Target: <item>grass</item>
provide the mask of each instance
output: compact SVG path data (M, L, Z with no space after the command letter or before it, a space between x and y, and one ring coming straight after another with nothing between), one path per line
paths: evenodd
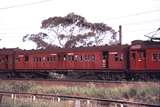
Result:
M69 102L65 101L61 101L61 103L50 101L46 100L48 101L44 100L38 100L34 101L34 102L28 99L22 99L24 98L20 99L16 99L14 102L12 99L6 97L6 99L5 97L1 105L0 106L1 107L70 107L71 104Z
M5 83L1 82L0 85L0 91L5 91L22 92L28 92L39 93L56 94L74 95L90 97L94 97L112 99L123 99L132 100L140 102L153 103L153 104L156 103L160 104L160 86L154 86L150 85L143 87L130 87L126 85L123 87L104 88L98 88L96 87L92 84L87 87L71 87L57 86L53 87L53 86L46 87L29 82L23 83L19 83L15 82Z
M76 105L75 100L61 100L61 102L57 102L57 100L49 99L51 100L47 99L49 100L41 99L37 99L34 101L29 98L16 98L16 100L11 99L10 97L4 96L3 100L0 105L0 107L80 107L78 106L74 106ZM104 105L99 104L101 103L93 102L88 105L86 102L86 101L81 100L80 102L81 107L107 107ZM110 107L109 105L108 107Z

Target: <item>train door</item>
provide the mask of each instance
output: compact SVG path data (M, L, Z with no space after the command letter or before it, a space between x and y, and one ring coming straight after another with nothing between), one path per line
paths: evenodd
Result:
M146 65L146 61L145 63L146 59L145 51L143 50L134 50L130 52L130 65L131 69L138 70L144 70Z
M13 55L5 55L4 64L5 62L5 69L8 70L13 70L14 68L14 59Z
M103 68L108 68L108 51L103 51L102 56L102 64Z
M66 53L58 53L57 58L58 63L56 64L58 64L58 68L56 69L65 69L66 63L64 60L65 54Z
M8 62L8 55L5 55L4 59L5 69L8 70L9 69Z

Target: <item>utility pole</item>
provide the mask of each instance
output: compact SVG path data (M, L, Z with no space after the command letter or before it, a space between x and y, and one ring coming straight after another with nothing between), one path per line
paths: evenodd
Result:
M123 26L119 25L119 32L118 30L119 34L119 43L121 46L122 42L122 27Z

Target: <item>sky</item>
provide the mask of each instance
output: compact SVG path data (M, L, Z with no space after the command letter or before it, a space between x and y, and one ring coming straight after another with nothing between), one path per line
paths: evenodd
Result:
M139 39L144 40L148 39L144 35L157 30L160 26L160 0L0 0L0 39L2 39L0 42L0 48L14 48L18 47L24 49L32 49L37 47L33 42L29 41L27 42L23 42L22 39L25 34L37 33L41 31L40 27L41 25L41 21L50 17L59 16L65 16L69 13L73 12L86 18L88 22L93 22L104 23L111 27L117 31L118 31L118 26L122 24L122 44L130 44L131 41Z

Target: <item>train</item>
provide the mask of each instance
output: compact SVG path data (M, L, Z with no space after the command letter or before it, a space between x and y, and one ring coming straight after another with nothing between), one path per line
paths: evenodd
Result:
M130 45L126 44L120 45L115 45L95 46L89 47L67 48L60 48L31 50L24 50L17 48L6 48L0 49L0 77L3 78L3 77L8 78L17 75L21 77L27 77L27 75L34 77L36 76L41 77L45 77L52 74L57 75L63 75L64 77L73 78L83 79L89 78L107 80L140 80L138 79L149 80L160 79L160 41L151 41L133 40Z

